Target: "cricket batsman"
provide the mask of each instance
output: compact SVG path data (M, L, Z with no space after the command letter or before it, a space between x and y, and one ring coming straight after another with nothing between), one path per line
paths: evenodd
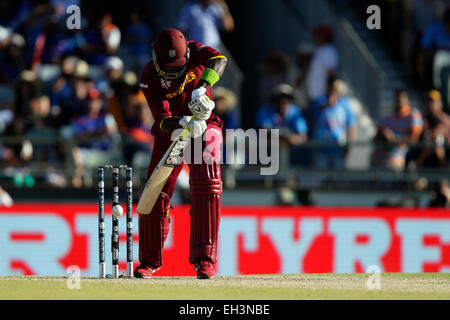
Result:
M222 121L212 111L215 105L211 98L211 88L223 74L227 61L226 57L214 49L194 41L187 41L183 33L176 29L166 29L158 34L153 45L153 60L146 65L141 76L140 86L147 100L155 121L151 131L155 138L153 150L147 174L148 179L171 144L171 136L173 131L180 128L190 128L191 139L202 139L202 150L201 163L190 163L190 194L191 198L190 217L191 222L189 260L197 272L197 278L202 279L214 278L215 272L214 266L217 260L217 243L220 215L220 198L221 192L220 145L222 141ZM163 246L169 232L170 216L169 218L170 200L174 190L177 177L183 167L179 163L173 170L149 215L139 215L139 255L140 265L133 271L136 278L150 278L162 265L163 259L162 254Z

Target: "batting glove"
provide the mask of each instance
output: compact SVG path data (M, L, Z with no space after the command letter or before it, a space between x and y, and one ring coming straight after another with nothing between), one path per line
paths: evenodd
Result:
M192 98L191 102L189 102L188 106L192 113L196 115L198 119L203 120L209 119L211 112L214 108L216 104L205 94L207 89L202 87L195 89L192 93Z
M191 121L192 116L185 116L179 120L179 124L184 128L189 128L190 132L190 136L195 139L196 138L200 137L205 131L207 127L206 121L205 120L201 120L197 118Z
M200 87L192 91L191 100L194 101L194 100L198 100L206 95L206 88L202 87Z

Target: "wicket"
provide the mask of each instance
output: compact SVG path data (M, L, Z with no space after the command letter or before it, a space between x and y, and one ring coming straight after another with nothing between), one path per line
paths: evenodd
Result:
M105 197L105 171L112 170L112 185L113 189L112 198L112 206L119 205L119 174L122 169L126 171L126 230L127 238L126 242L127 254L127 277L133 277L133 224L132 220L133 216L132 172L132 168L125 165L116 166L106 165L102 167L98 167L98 230L99 252L99 278L106 278L105 245L105 211L104 207ZM112 229L111 240L112 262L112 277L119 278L119 217L112 215Z

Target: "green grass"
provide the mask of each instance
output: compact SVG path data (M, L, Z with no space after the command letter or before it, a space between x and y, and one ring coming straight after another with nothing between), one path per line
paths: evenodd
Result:
M67 278L61 277L0 277L0 299L155 299L165 300L180 299L206 300L213 299L223 300L238 299L277 300L312 299L450 299L450 274L381 274L381 290L368 290L366 284L369 274L312 274L290 275L264 275L221 277L211 280L199 280L187 277L157 277L148 280L138 279L109 279L81 278L81 286L79 290L67 288Z

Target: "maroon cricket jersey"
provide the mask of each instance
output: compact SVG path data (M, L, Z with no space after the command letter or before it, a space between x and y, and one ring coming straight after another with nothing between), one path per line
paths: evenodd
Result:
M192 91L197 87L198 82L207 63L210 59L223 56L217 50L194 41L188 41L188 46L190 50L190 56L186 70L184 75L175 79L166 79L157 75L156 69L152 60L146 65L140 79L140 86L146 98L155 122L152 128L152 134L156 136L161 136L170 137L170 133L163 132L160 128L160 122L165 118L174 116L181 117L192 114L187 105L191 100ZM207 121L208 125L213 123L222 128L222 121L213 112ZM211 99L211 91L208 87L206 93Z

